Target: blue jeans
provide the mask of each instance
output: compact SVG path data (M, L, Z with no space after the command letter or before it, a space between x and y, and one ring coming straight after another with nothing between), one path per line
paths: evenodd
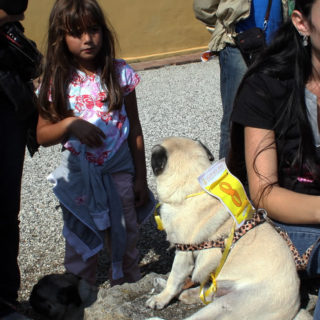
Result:
M220 138L219 157L220 159L226 157L228 153L230 144L230 117L232 112L234 99L238 89L240 83L247 69L247 67L238 48L227 45L224 49L219 52L220 76L220 88L223 111L223 114L220 127Z
M320 243L316 243L320 239L320 225L292 225L276 222L274 223L287 232L291 240L301 255L314 243L316 244L311 253L306 272L306 276L310 278L315 278L320 276L320 253L319 255L320 247ZM320 320L320 302L318 298L314 315L314 320Z

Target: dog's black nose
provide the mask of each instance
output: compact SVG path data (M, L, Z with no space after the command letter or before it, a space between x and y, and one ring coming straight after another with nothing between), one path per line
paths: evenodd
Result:
M152 148L151 165L152 169L155 176L157 176L161 174L163 172L167 162L167 153L165 148L160 145L156 145Z

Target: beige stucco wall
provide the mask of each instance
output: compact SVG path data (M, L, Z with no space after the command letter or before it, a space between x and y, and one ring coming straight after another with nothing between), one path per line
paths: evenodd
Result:
M209 34L206 30L203 24L195 19L192 8L192 0L99 0L118 37L119 45L118 56L126 59L129 61L140 61L153 59L157 59L169 56L192 53L205 50L209 39ZM27 34L31 39L35 40L42 51L45 47L46 34L48 19L54 0L29 0L29 5L25 15L26 17L23 23Z

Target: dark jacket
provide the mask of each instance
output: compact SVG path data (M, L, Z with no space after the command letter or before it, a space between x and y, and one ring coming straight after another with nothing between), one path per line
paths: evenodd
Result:
M21 14L27 9L28 1L29 0L0 0L0 8L10 15L17 15Z
M38 115L37 116L36 99L33 84L31 77L31 73L29 69L30 62L24 62L24 57L19 51L16 55L15 49L6 37L2 26L0 29L0 96L2 100L5 100L5 104L11 106L15 112L18 120L22 125L26 127L27 133L27 146L30 153L32 155L37 151L38 147L36 140L36 127ZM38 75L36 71L32 72L32 76ZM35 64L34 71L38 68Z

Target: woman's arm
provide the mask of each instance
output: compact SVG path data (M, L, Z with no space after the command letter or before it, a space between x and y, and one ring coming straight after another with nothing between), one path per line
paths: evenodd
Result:
M136 207L143 205L148 199L147 185L146 170L146 165L143 135L138 113L138 109L137 104L135 90L128 94L124 99L126 110L130 125L130 130L128 140L129 145L132 155L135 167L135 174L134 189L136 197Z
M250 127L245 127L245 158L251 199L256 207L263 208L268 212L269 217L284 223L299 224L316 224L320 223L320 196L307 195L295 192L281 187L277 184L278 178L277 154L276 152L274 131ZM263 193L264 188L271 183L275 183L271 189Z
M91 147L98 147L102 145L102 141L105 137L103 131L94 125L86 121L76 117L68 117L56 123L53 123L39 116L37 128L37 140L40 145L47 146L55 145L64 141L71 135L75 136L83 143Z

